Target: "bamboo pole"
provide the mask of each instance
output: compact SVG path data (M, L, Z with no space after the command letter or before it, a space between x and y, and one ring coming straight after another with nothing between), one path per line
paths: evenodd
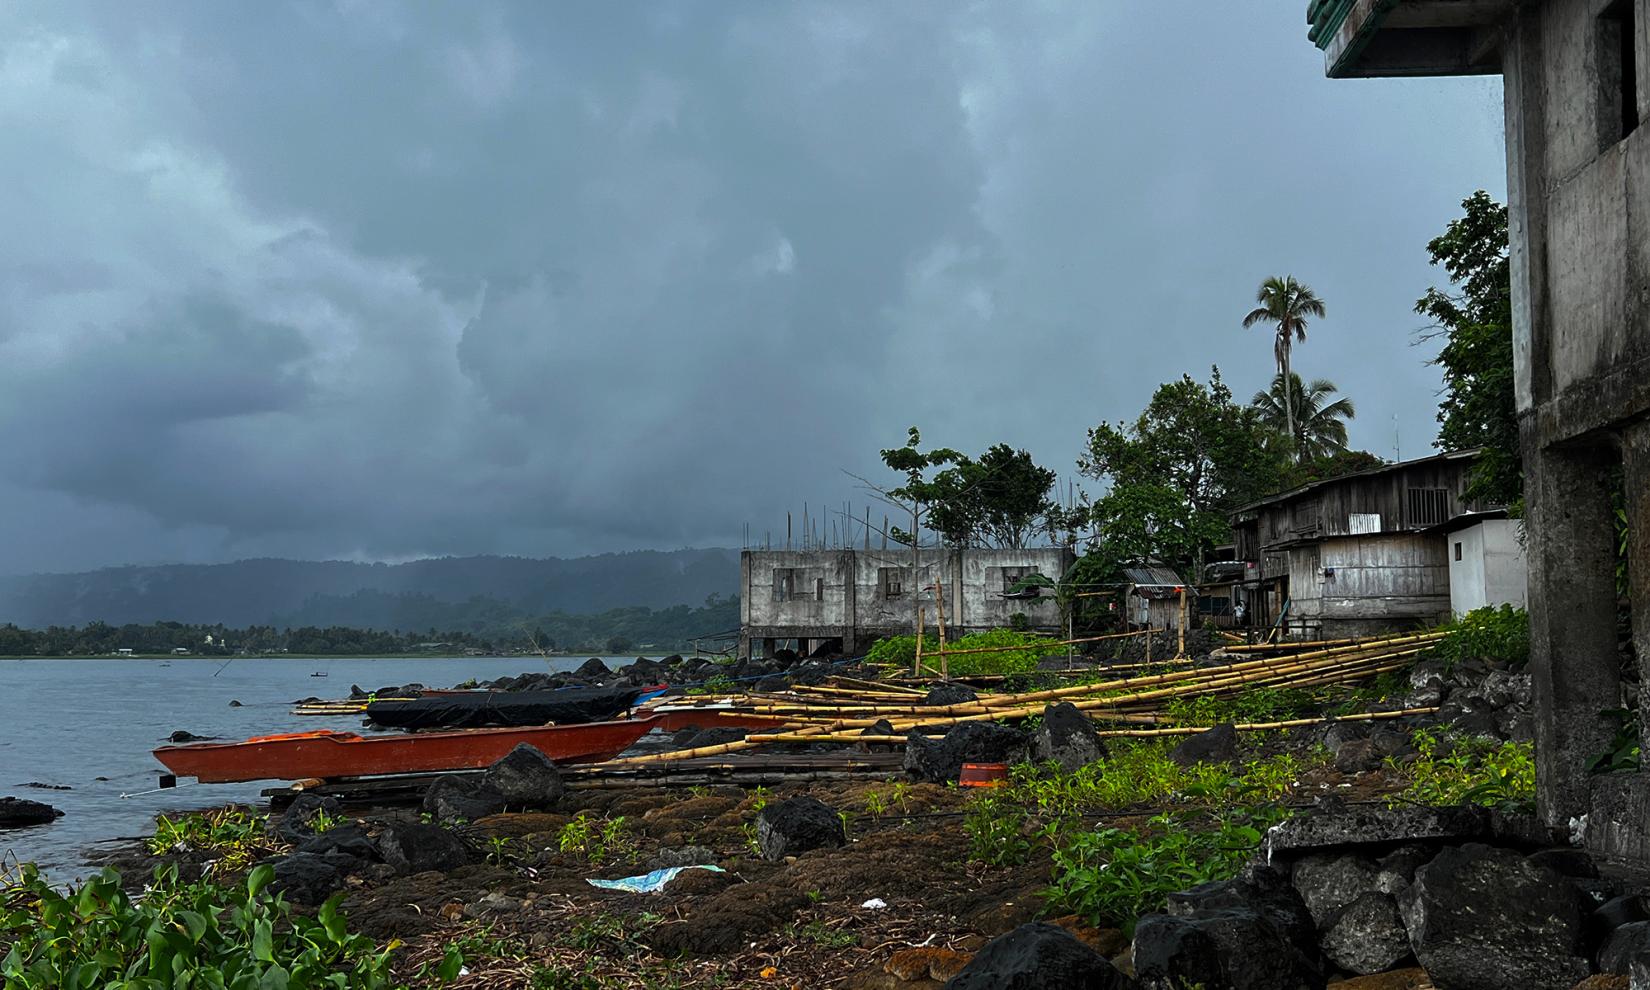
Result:
M822 708L813 709L815 715L863 712L865 717L823 720L793 733L773 733L723 745L609 761L605 766L635 765L735 752L759 746L780 736L795 742L838 733L845 729L870 727L886 717L897 731L923 727L946 727L968 721L1022 718L1040 712L1043 702L1105 691L1134 691L1073 702L1078 710L1116 709L1194 693L1217 693L1227 689L1281 682L1303 686L1360 679L1408 665L1397 660L1420 652L1443 633L1393 638L1372 647L1331 649L1279 658L1268 658L1212 669L1187 671L1003 697L990 704L979 702L968 705L936 707L895 720L898 710L874 706Z
M1016 695L989 695L969 704L995 710L1038 702L1052 701L1108 692L1128 692L1136 689L1186 681L1240 683L1253 681L1270 674L1310 670L1315 666L1332 666L1331 661L1348 660L1391 652L1394 647L1436 641L1443 633L1397 638L1382 642L1379 649L1364 647L1325 650L1314 653L1262 658L1215 668L1201 668L1135 678L1126 677L1113 680ZM854 714L890 710L882 706L839 706L829 710L844 714ZM965 706L946 706L922 709L927 714L943 716ZM767 711L761 706L757 706L756 711Z
M1386 720L1438 712L1438 707L1425 707L1382 712L1362 713L1344 716L1305 718L1264 723L1243 723L1232 725L1236 731L1258 731L1282 729L1341 722ZM1097 730L1097 736L1108 738L1147 738L1171 736L1194 735L1208 731L1210 727L1196 726L1178 726L1153 729L1121 730Z
M1377 636L1322 640L1303 640L1280 643L1236 644L1223 648L1230 653L1259 653L1311 648L1317 648L1366 644L1380 641L1387 637Z
M894 692L916 695L924 695L926 692L885 681L878 681L862 679L840 675L836 675L829 678L831 682L853 686L855 685Z
M922 669L923 643L925 632L924 609L919 605L916 612L917 631L915 641L914 663L912 672L913 676L919 676Z
M935 583L936 614L941 676L942 680L949 680L948 667L948 658L946 650L947 639L944 612L944 588L943 581L937 577Z
M1179 588L1179 611L1177 659L1185 657L1185 632L1188 615L1187 610L1187 594L1185 584Z

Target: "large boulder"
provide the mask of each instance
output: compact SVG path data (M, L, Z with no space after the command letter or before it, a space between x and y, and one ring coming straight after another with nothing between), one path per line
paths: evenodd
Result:
M726 744L743 740L747 734L747 729L731 726L717 726L678 735L685 735L678 745L675 737L673 737L673 748L684 749L697 749Z
M1130 990L1138 985L1118 970L1104 957L1063 928L1043 922L1034 922L1019 927L988 942L959 973L945 984L945 990L1043 990L1048 987L1066 990Z
M335 798L301 792L288 806L279 818L271 822L270 830L277 839L297 846L318 833L315 826L318 820L338 819L342 817L341 806Z
M1105 758L1108 751L1093 722L1070 702L1063 702L1045 707L1041 724L1033 734L1032 751L1034 760L1057 762L1064 770L1071 771Z
M1370 889L1336 913L1330 923L1321 930L1320 945L1325 956L1342 970L1365 975L1388 971L1411 955L1411 948L1403 921L1391 895Z
M601 658L592 657L574 671L574 676L588 680L597 681L611 676L612 672Z
M1245 907L1197 912L1184 916L1152 915L1139 920L1135 932L1132 959L1138 981L1148 990L1178 990L1197 985L1206 990L1322 990L1324 978L1316 965L1282 932L1262 915Z
M1201 912L1240 909L1258 914L1284 935L1306 956L1315 957L1317 953L1317 929L1307 905L1282 871L1267 866L1253 866L1240 877L1197 885L1187 890L1169 894L1167 901L1167 914L1186 917Z
M1230 724L1223 724L1186 738L1169 753L1169 759L1183 767L1201 763L1210 764L1231 762L1238 757L1238 740L1235 728Z
M32 800L9 797L0 797L0 829L20 828L49 823L62 816L62 812L48 804Z
M475 861L474 851L463 839L449 830L439 826L408 822L386 826L377 836L377 847L383 861L401 873L412 874L430 871L448 871Z
M812 849L844 846L847 841L843 821L836 811L816 798L802 796L769 805L759 813L757 820L757 842L760 853L766 860L775 861Z
M1398 906L1417 959L1440 990L1497 990L1513 986L1526 990L1567 990L1590 973L1591 967L1581 955L1582 923L1576 892L1560 874L1507 849L1473 843L1445 849L1416 871L1413 883L1398 895Z
M1337 914L1368 891L1377 890L1378 865L1373 860L1355 853L1324 852L1306 856L1293 865L1292 882L1310 913L1313 921L1319 929L1328 929Z
M937 685L928 692L923 701L924 706L949 706L973 703L978 700L977 692L966 686L955 682Z
M317 833L300 843L295 851L325 856L341 856L372 863L381 859L378 848L359 825L346 825L325 830Z
M1430 860L1436 854L1436 849L1417 843L1404 844L1376 860L1377 869L1374 880L1374 889L1394 896L1412 882L1416 870Z
M1298 814L1269 830L1263 847L1270 857L1301 856L1314 851L1361 847L1393 847L1416 842L1468 841L1485 837L1489 832L1489 816L1485 809L1476 806L1430 807L1408 806L1395 808L1361 805L1329 808Z
M508 804L502 794L478 780L449 774L437 778L426 791L422 803L422 810L438 822L473 821L504 811Z
M1601 972L1629 976L1632 961L1641 958L1650 959L1650 921L1640 921L1623 925L1612 931L1598 952L1598 968Z
M957 724L938 740L913 731L907 738L904 768L912 778L923 782L942 783L959 780L963 763L1002 763L1011 764L1025 761L1030 753L1027 738L1020 730L995 723L975 721Z
M298 852L272 861L274 876L269 888L272 892L284 895L287 900L299 905L319 905L344 887L345 878L362 863L348 856L307 852Z
M555 805L565 793L565 785L554 763L540 750L523 742L489 767L482 776L482 784L500 794L511 807L542 808Z

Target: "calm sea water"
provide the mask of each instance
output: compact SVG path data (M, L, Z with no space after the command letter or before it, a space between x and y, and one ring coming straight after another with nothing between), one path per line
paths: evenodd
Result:
M177 789L155 790L162 768L149 752L177 730L231 739L282 731L359 728L359 717L319 718L290 715L291 702L304 697L342 698L354 683L367 689L416 682L435 687L532 671L576 669L586 658L517 658L317 659L238 659L223 668L223 660L0 660L0 794L46 801L66 813L55 824L0 832L0 857L39 863L55 877L68 878L85 871L84 854L98 843L151 833L155 814L210 807L233 801L257 802L267 783L201 785L182 781ZM44 790L23 786L32 782L66 786L69 791ZM606 658L610 668L630 662L632 658Z

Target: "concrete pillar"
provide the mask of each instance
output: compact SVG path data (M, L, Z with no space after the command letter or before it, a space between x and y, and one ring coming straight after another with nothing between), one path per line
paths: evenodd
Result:
M1620 673L1616 647L1616 610L1614 532L1610 478L1616 461L1613 448L1562 449L1537 447L1526 435L1525 452L1532 690L1535 710L1538 812L1547 825L1562 826L1590 809L1589 761L1604 751L1614 734L1613 724L1602 713L1620 704Z
M1627 550L1632 643L1637 662L1641 688L1639 695L1641 748L1646 754L1650 751L1650 693L1644 686L1650 684L1650 422L1640 421L1626 428L1622 435L1625 506L1627 517Z

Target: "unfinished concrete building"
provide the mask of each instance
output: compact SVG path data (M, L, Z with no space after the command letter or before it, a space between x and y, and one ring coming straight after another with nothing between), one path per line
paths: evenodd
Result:
M1627 556L1634 647L1641 674L1650 653L1650 287L1650 137L1640 125L1650 107L1650 0L1311 0L1309 37L1324 50L1330 77L1357 77L1500 73L1504 79L1516 387L1525 462L1529 583L1540 813L1553 826L1587 815L1589 847L1604 860L1641 868L1650 866L1650 775L1636 772L1594 776L1588 764L1609 747L1615 727L1607 712L1623 705L1618 649L1615 505L1624 504L1630 541ZM1650 729L1641 709L1641 735Z
M1070 550L1055 548L1007 549L923 550L919 574L913 577L910 549L880 550L744 550L741 559L741 656L769 655L782 646L807 654L823 647L846 653L861 652L881 637L911 632L916 607L923 607L929 629L936 629L942 604L935 601L936 580L943 591L943 610L949 636L1014 625L1021 614L1030 628L1057 633L1061 616L1052 590L1032 576L1037 575L1056 584L1076 559Z

